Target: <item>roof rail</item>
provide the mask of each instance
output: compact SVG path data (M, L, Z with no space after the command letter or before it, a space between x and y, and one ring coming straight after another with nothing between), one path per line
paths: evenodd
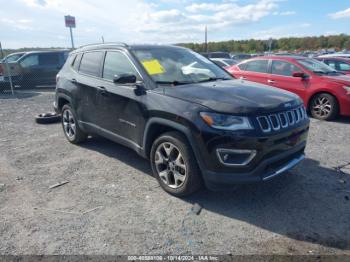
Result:
M78 48L90 47L88 46L104 45L118 45L126 47L128 47L128 45L126 43L122 42L110 42L106 43L96 43L84 45L83 45Z

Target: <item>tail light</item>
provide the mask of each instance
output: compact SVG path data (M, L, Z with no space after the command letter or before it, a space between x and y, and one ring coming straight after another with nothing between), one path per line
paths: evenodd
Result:
M4 70L1 64L0 67L0 74L1 76L4 75Z

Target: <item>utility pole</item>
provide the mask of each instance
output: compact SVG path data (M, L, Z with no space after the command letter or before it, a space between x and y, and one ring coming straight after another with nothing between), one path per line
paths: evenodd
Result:
M273 40L272 38L269 38L268 42L269 48L269 55L271 55L272 48L272 44Z
M205 26L205 52L208 53L208 45L207 30L207 26Z

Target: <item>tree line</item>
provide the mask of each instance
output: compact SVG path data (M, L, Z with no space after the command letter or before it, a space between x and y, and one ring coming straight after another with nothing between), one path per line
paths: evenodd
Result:
M337 50L337 51L345 49L350 50L350 35L342 34L337 35L306 37L292 37L276 39L272 39L271 44L271 51L298 51L328 49L333 48ZM269 40L262 40L251 39L247 40L235 40L216 42L208 42L208 50L212 52L215 51L222 51L236 53L261 53L269 50ZM41 50L49 50L62 49L64 48L53 47L48 48L30 48L8 49L4 49L3 52L4 56L13 52ZM205 43L182 43L177 45L186 47L198 52L205 52Z
M340 50L346 49L350 50L350 35L342 34L337 35L306 37L290 37L271 40L271 51L295 51L316 50L333 48L339 51ZM208 42L208 49L210 52L219 51L238 53L260 53L269 50L269 40L260 40L251 39L247 40L235 40L216 42ZM205 52L205 43L183 43L178 45L180 45L191 49L197 52Z

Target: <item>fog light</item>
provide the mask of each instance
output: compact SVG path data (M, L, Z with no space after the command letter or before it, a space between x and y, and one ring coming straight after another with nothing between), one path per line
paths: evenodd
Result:
M256 155L256 150L236 149L230 149L218 148L216 151L217 156L221 164L228 166L244 166L250 163Z

